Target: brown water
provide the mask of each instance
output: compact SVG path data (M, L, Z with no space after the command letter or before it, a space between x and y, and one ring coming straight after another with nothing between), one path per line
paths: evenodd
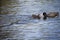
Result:
M5 0L7 1L2 0L1 3L2 1L0 9L1 10L0 19L0 40L60 40L60 16L55 18L47 18L46 20L40 19L41 20L36 19L32 19L31 16L31 14L42 14L44 12L48 12L46 13L53 11L58 11L60 14L60 0Z

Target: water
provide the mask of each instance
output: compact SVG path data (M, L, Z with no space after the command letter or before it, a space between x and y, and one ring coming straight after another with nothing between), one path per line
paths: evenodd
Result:
M46 13L53 11L58 11L60 14L60 0L10 0L12 1L7 1L4 3L2 3L2 6L0 7L1 9L0 22L0 40L60 40L60 16L55 18L48 18L45 20L41 19L37 20L39 19L32 19L31 16L33 14L42 14L44 12L48 12ZM4 2L5 1L1 1L3 2ZM3 14L5 15L2 15Z

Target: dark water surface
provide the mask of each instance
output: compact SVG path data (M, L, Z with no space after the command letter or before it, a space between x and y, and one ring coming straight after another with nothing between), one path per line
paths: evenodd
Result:
M1 10L0 19L0 40L60 40L60 16L55 18L47 18L46 20L40 19L41 20L36 19L32 19L31 16L33 14L42 14L44 12L48 12L46 13L51 12L57 12L57 10L60 14L60 0L9 0L11 1L7 0L5 1L3 0L2 1L0 9ZM2 15L3 14L5 15Z

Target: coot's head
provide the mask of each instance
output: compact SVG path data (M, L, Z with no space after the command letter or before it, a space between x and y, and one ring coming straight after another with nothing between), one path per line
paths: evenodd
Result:
M46 12L43 12L43 15L46 15Z

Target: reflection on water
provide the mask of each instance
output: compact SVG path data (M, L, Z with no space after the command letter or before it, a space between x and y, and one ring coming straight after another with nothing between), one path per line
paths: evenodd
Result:
M3 40L60 40L60 17L52 18L48 18L45 20L41 19L37 20L39 19L33 19L31 18L31 14L42 14L43 12L47 12L47 13L51 11L56 11L60 12L60 7L59 3L60 5L60 0L5 0L7 1L2 0L2 4L0 8L1 12L0 17L0 39Z

